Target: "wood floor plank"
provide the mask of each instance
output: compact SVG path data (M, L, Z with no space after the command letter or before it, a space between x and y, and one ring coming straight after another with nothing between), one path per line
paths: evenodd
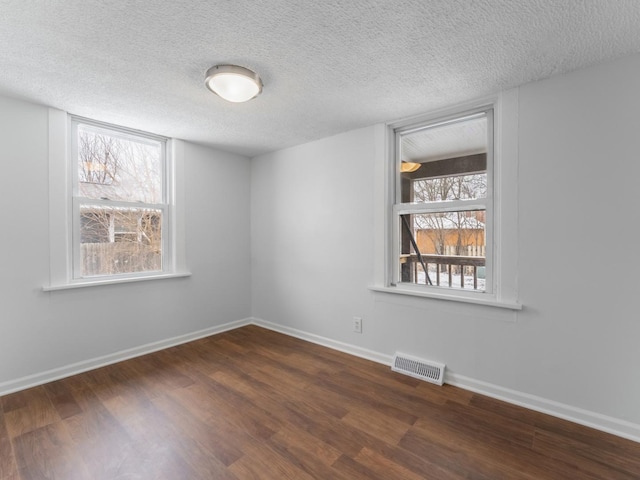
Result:
M430 416L437 415L440 422L446 422L458 431L473 436L477 439L489 443L501 444L504 440L510 444L522 446L528 448L532 447L535 430L535 426L516 420L509 420L497 414L482 410L478 410L471 406L463 406L455 402L451 402L444 405L433 407Z
M133 478L140 473L144 459L140 453L138 446L128 434L119 421L115 419L102 404L100 408L88 409L82 413L68 418L62 422L75 446L75 450L86 463L92 478L97 479L124 478L128 476Z
M349 402L347 408L372 407L388 416L410 424L414 423L423 408L428 410L432 407L421 398L411 395L412 389L403 394L382 388L365 388L361 380L353 382L353 376L336 374L330 377L321 375L316 378L313 385L308 387L306 391Z
M354 459L354 460L375 473L382 478L400 478L404 480L424 480L423 474L417 474L405 467L382 455L367 448L363 448Z
M57 422L61 419L47 394L44 387L40 386L24 391L15 393L3 398L5 424L9 437L13 438L17 436Z
M344 475L335 469L332 465L328 465L320 459L310 454L305 450L301 448L299 444L293 445L285 445L279 442L279 438L274 436L267 442L270 448L274 451L281 457L311 477L320 480L324 479L339 480L352 480L351 478Z
M233 478L226 470L226 466L212 455L210 451L211 444L201 444L193 434L192 428L183 428L186 424L173 422L174 417L168 414L167 404L162 404L165 408L158 408L157 397L150 402L137 406L122 398L111 399L106 405L111 413L125 430L134 443L136 452L139 456L141 469L147 476L155 478L186 478L190 479Z
M385 415L374 408L359 408L353 409L342 419L343 422L364 432L382 441L391 445L395 445L400 441L412 425ZM375 421L371 420L375 417Z
M312 458L328 466L332 464L339 458L342 453L337 449L306 431L294 426L287 426L275 434L269 441L280 446L294 453L296 457L301 459Z
M389 478L383 474L378 474L370 465L366 465L357 461L353 458L347 455L343 455L334 463L333 468L341 474L348 478L355 480L385 480Z
M151 398L158 395L163 395L169 390L186 387L194 383L193 379L182 372L178 365L174 364L171 356L167 356L167 352L158 352L158 355L147 355L130 361L132 369L139 374L139 382L145 390L148 397Z
M363 462L362 452L373 451L376 457L376 461L371 464L373 468L385 458L389 461L424 478L443 480L457 480L469 478L477 478L475 473L471 474L464 472L460 474L433 460L430 450L424 451L416 449L415 453L399 446L386 446L375 451L365 447L355 458L360 458L360 463Z
M508 463L504 466L492 460L493 456L501 456L500 451L492 452L491 456L483 457L481 453L458 443L455 433L445 429L433 428L428 431L412 428L401 441L399 446L404 449L426 459L440 468L463 478L471 477L480 480L533 480L535 477L527 471L519 472L515 469L510 467Z
M636 457L621 457L614 453L583 443L579 440L569 438L563 435L537 430L534 437L533 450L551 458L559 459L568 464L575 465L576 469L588 471L603 478L634 479L640 478L640 459Z
M225 395L219 395L220 391L208 385L197 384L187 388L171 392L170 396L196 416L201 421L210 426L214 432L220 432L228 437L228 441L231 446L237 445L237 449L241 452L244 445L252 445L272 436L274 431L265 426L255 419L245 407L247 403L246 401L235 406Z
M265 440L269 438L284 425L285 421L275 416L260 406L255 404L232 389L221 383L214 380L215 387L210 390L210 394L216 396L220 401L219 405L226 414L228 419L235 427L244 432L257 439ZM242 416L237 414L238 410L242 412Z
M22 480L42 479L89 480L94 478L87 469L81 451L77 450L77 445L72 441L62 422L56 422L21 434L14 438L13 443L18 465L19 475Z
M413 479L456 480L627 480L640 478L640 444L446 385L441 387L393 372L386 366L255 326L247 326L105 367L0 398L0 480L60 480L89 479L187 480L303 479L338 480Z
M83 412L82 409L76 401L72 390L65 380L60 380L44 385L44 388L49 398L61 419L65 419Z
M17 466L9 434L5 423L3 410L0 407L0 480L8 479L17 476Z
M452 449L458 454L464 455L465 463L470 470L484 474L487 478L522 479L532 480L587 479L594 479L599 477L588 472L584 472L573 465L539 454L531 449L514 444L498 435L486 432L480 437L477 430L473 429L465 430L462 425L443 420L438 417L420 419L399 445L407 447L413 443L426 442L432 447L438 445L444 448ZM455 438L455 443L451 442L450 438ZM412 435L412 442L408 437Z
M354 458L363 447L367 447L378 450L388 445L380 439L341 420L327 414L316 406L313 399L306 401L302 399L293 399L285 403L290 412L292 420L299 426L303 426L307 431L329 445Z
M476 394L470 403L475 407L498 414L506 418L530 424L535 427L538 437L538 443L535 448L541 447L541 431L545 434L545 441L553 436L566 447L572 444L570 456L590 458L595 460L604 457L604 462L611 466L612 470L618 468L640 478L640 452L637 443L603 432L599 431L542 413L512 405L505 402Z
M231 426L211 422L207 419L202 420L174 398L166 396L153 399L154 405L163 412L175 435L187 439L185 444L189 446L189 452L185 457L195 471L214 471L222 477L221 466L227 467L244 455L243 448L248 444L252 443L252 439L238 435Z
M257 447L250 448L244 456L229 467L230 471L236 475L239 479L274 480L313 480L314 477L306 473L296 465L292 463L265 444Z

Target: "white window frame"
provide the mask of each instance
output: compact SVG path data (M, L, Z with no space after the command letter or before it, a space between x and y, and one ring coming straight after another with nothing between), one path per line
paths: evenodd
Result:
M484 210L486 216L485 228L486 256L485 260L486 274L486 288L484 292L471 292L475 293L491 293L493 289L493 257L492 253L493 235L493 143L493 105L480 108L444 118L439 118L431 121L421 122L393 129L394 138L395 176L394 188L395 198L392 208L393 221L396 226L392 233L392 246L394 262L391 274L392 285L397 285L401 283L399 262L401 234L400 221L402 215L409 214L438 213L442 212ZM487 148L486 157L487 197L470 200L453 200L428 203L402 203L400 198L401 194L401 174L399 176L401 160L401 137L415 132L447 124L461 122L483 113L487 120ZM406 285L407 288L448 289L467 296L467 291L455 289L451 287L420 285Z
M520 310L522 306L517 300L517 212L517 176L518 94L516 89L492 97L379 126L377 138L376 172L375 263L373 291L477 304ZM424 204L397 204L397 193L400 186L398 149L396 132L404 132L489 109L493 111L493 147L492 162L488 151L487 160L488 192L486 201L487 213L486 242L487 286L485 291L478 291L402 283L398 283L399 233L399 215L403 213L417 213L429 210ZM452 202L448 206L455 210L459 207L458 202Z
M186 266L184 216L184 143L180 141L70 115L65 112L51 108L49 112L49 223L50 271L48 284L43 286L43 290L47 291L141 281L190 276ZM72 136L76 131L76 123L86 124L125 136L146 138L160 140L165 144L163 182L164 194L163 217L163 271L129 273L125 274L85 277L80 276L78 268L79 262L79 203L75 189L77 182L77 157ZM148 204L137 204L143 207Z

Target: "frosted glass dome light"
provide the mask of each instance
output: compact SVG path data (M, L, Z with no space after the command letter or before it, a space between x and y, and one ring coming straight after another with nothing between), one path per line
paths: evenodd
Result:
M246 68L234 65L218 65L208 69L206 73L205 86L215 94L228 101L236 103L245 102L254 98L261 93L263 85L259 76L254 72Z

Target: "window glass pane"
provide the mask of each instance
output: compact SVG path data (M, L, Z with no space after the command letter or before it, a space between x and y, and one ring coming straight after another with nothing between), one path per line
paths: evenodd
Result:
M485 287L485 251L486 245L485 224L486 210L460 211L400 215L400 256L399 260L400 278L402 282L484 291Z
M87 198L152 203L161 203L163 199L162 190L162 144L155 141L108 134L101 130L80 124L77 131L78 171L78 196Z
M479 114L467 118L434 126L430 126L408 133L400 135L400 203L416 203L469 199L487 198L487 175L486 177L488 144L487 118L486 114Z
M162 270L162 209L105 207L97 205L83 205L80 209L80 259L82 276L94 276L127 273L157 271Z
M451 176L436 178L429 178L414 180L412 183L412 201L420 203L442 201L475 199L486 198L487 194L487 176L485 172L480 174Z

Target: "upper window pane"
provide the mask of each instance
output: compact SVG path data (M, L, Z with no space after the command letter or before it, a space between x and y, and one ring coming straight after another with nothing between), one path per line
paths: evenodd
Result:
M134 202L142 202L150 204L163 202L162 179L162 143L149 139L131 138L125 135L112 134L96 127L80 124L77 129L78 181L78 195L85 198Z
M412 201L420 203L456 200L462 200L486 198L487 194L487 177L486 173L470 175L460 175L445 177L420 179L414 180L411 186L411 192L413 196Z
M487 198L487 160L488 142L486 113L479 114L414 130L399 136L400 170L401 185L399 202L404 203L426 203L444 201Z

